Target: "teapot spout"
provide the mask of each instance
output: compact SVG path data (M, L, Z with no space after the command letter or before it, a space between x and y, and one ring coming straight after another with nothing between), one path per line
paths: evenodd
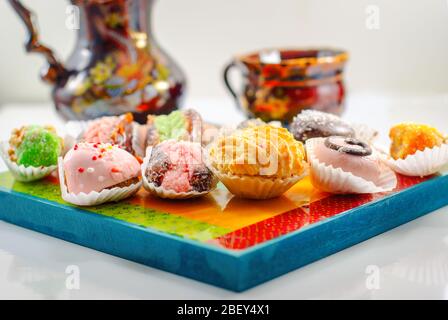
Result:
M48 64L48 65L41 70L41 78L45 81L52 84L60 81L66 77L68 73L65 67L61 64L52 50L40 42L36 24L35 23L36 19L34 13L21 4L20 0L9 0L9 3L19 16L22 21L25 25L28 33L28 39L25 45L26 51L30 53L38 53L44 56Z

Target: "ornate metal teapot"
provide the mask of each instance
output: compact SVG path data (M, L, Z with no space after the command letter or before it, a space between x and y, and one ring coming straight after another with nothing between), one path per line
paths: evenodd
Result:
M131 111L137 121L144 122L148 113L158 114L168 113L180 107L185 90L185 77L179 68L155 42L151 30L150 15L154 0L70 0L79 18L79 27L76 47L66 62L62 64L56 57L52 50L40 43L33 14L17 0L8 1L26 25L29 35L26 45L27 51L43 54L49 64L42 70L42 79L54 86L52 94L56 108L61 116L68 120L84 120L106 115L116 115Z

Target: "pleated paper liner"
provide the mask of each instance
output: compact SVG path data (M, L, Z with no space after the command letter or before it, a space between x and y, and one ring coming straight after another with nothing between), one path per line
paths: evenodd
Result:
M397 186L397 179L396 175L391 169L384 165L383 166L381 176L377 185L372 182L348 172L343 171L341 168L334 168L334 167L320 162L314 155L314 146L323 138L315 138L307 141L306 146L311 175L311 179L314 186L322 191L339 194L363 194L378 193L392 191Z
M215 189L218 181L217 179L214 179L211 189L206 191L200 192L196 191L184 192L177 192L173 190L166 189L160 186L156 186L152 183L147 180L146 176L146 172L152 152L153 147L148 147L146 151L146 155L141 166L142 170L142 175L143 185L145 189L150 193L161 198L177 200L195 198L207 195L209 193Z
M427 148L422 151L418 151L414 154L408 156L404 159L395 160L386 153L381 153L380 157L384 163L388 165L391 169L400 174L408 176L423 177L437 173L443 169L448 163L448 144L443 144L439 147Z
M29 182L39 180L51 174L57 167L56 165L48 166L44 166L38 167L19 165L11 160L8 153L9 143L5 141L2 141L0 147L0 154L3 160L11 173L17 181L25 182Z
M368 126L368 125L356 123L352 123L349 125L351 125L355 132L355 137L359 140L360 140L369 144L371 144L375 141L378 136L378 131Z
M126 187L117 187L110 189L105 189L100 192L93 191L87 194L82 192L78 194L71 193L69 192L65 183L65 175L63 166L63 162L62 158L59 158L58 163L59 178L60 182L61 192L62 197L66 202L74 204L80 206L92 206L101 204L109 202L117 202L133 195L141 188L142 182L135 183Z
M146 125L141 125L137 123L133 123L132 138L132 146L134 153L138 156L143 159L145 156L146 149L147 127Z

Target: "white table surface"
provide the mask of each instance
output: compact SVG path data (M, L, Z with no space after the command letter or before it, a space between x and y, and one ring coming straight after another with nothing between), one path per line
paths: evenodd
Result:
M115 257L5 223L0 221L0 299L203 299L433 299L448 299L448 208L445 207L428 215L326 258L242 293L235 293ZM364 94L349 97L346 115L348 119L369 123L383 132L382 140L386 142L388 126L397 122L411 120L432 124L448 133L448 96L403 97L397 96L378 96ZM11 129L26 123L64 125L54 112L50 104L6 105L0 107L0 139L6 139ZM205 99L188 104L200 110L206 120L225 123L235 122L244 118L232 107L230 100L222 101ZM80 271L80 290L70 290L66 288L66 268L70 265L78 266ZM366 285L369 275L366 271L369 265L379 269L379 287L372 288ZM0 169L6 168L1 162Z

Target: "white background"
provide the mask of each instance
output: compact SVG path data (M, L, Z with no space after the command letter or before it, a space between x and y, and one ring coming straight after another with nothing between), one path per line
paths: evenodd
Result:
M161 44L179 63L188 74L190 101L205 97L228 98L221 80L222 67L235 54L270 47L301 46L334 46L347 49L351 54L346 77L350 92L413 93L445 93L448 87L448 0L225 0L161 0L156 2L153 13L155 33ZM0 103L45 101L49 99L49 88L38 80L38 71L43 63L42 57L26 56L23 47L25 36L24 28L5 0L0 2ZM75 40L75 32L65 28L67 0L25 0L24 3L35 10L38 16L43 41L55 48L62 57L66 57L70 52ZM380 10L380 30L370 30L366 28L367 10L368 5L376 5Z
M207 0L159 0L155 7L154 30L162 45L186 71L189 79L189 104L197 106L206 120L215 121L218 109L221 122L234 123L243 117L234 111L221 82L221 68L235 54L265 47L326 45L346 48L351 54L346 78L350 89L347 118L360 122L367 121L382 133L382 140L387 141L387 130L393 123L411 120L429 123L448 133L448 96L448 1L443 0ZM283 298L366 299L415 298L448 299L448 211L446 207L422 218L257 287L241 294L234 293L104 254L14 226L0 222L0 299L21 298L158 298L267 299ZM48 88L38 80L38 71L43 62L42 58L24 54L25 33L23 26L4 0L0 4L0 104L5 104L0 110L0 139L6 139L11 129L26 123L63 125L50 108ZM65 57L69 54L75 39L75 33L65 28L65 7L69 1L57 0L26 0L28 4L38 13L43 39ZM68 290L65 285L67 265L79 265L81 272L81 290ZM365 27L367 5L376 5L380 10L380 30L370 30ZM368 289L366 268L372 265L378 267L381 275L380 289Z

